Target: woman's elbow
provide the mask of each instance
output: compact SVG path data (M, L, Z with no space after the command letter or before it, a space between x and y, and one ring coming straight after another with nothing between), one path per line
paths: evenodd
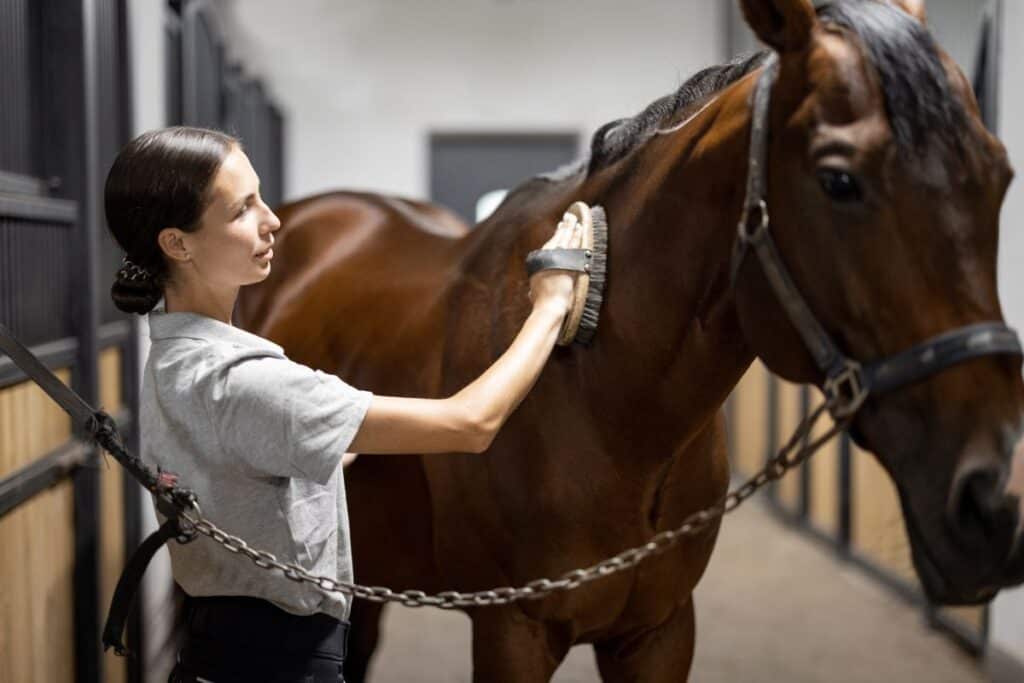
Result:
M478 427L474 440L472 452L479 454L483 453L489 450L497 434L498 429L497 425L484 424Z
M497 416L484 414L470 406L464 406L460 411L459 430L461 438L464 442L463 449L471 453L483 453L490 448L503 421Z

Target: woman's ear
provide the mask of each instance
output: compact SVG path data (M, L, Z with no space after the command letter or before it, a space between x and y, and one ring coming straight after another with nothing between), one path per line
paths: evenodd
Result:
M175 261L182 263L189 261L191 256L185 243L184 232L177 228L172 227L162 229L158 235L158 244L162 252L169 258Z
M772 47L781 54L788 51L800 51L809 45L813 29L817 21L817 16L811 0L741 0L742 9L748 25L763 42Z

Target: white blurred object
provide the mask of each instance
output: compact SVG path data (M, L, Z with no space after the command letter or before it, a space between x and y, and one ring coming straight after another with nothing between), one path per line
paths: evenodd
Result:
M476 222L479 223L488 218L501 203L508 193L508 189L500 189L487 192L478 199L476 204L475 217Z

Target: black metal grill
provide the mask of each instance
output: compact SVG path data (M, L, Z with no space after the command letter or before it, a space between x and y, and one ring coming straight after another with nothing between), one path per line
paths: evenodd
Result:
M172 16L167 25L168 77L169 81L168 106L170 121L221 129L239 138L261 180L263 198L272 206L280 205L284 195L284 117L266 93L263 84L257 79L246 77L239 65L226 64L223 45L214 23L201 3L186 6L179 26L177 18ZM180 86L183 90L180 94L174 90ZM175 118L180 110L182 118Z
M0 63L5 71L0 81L0 170L31 176L37 171L35 149L37 137L36 124L37 104L33 88L37 80L33 76L39 62L36 56L38 49L38 25L34 13L39 3L33 3L29 0L0 0Z
M71 221L62 221L58 210L49 221L0 215L0 322L8 327L23 343L30 346L75 336L71 312L71 269L69 265L73 213L64 212L64 218L72 217ZM15 213L9 204L3 214Z

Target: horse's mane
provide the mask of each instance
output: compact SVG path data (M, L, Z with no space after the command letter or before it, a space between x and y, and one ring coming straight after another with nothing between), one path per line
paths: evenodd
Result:
M820 8L818 13L822 20L847 30L857 36L866 50L868 58L878 72L888 117L897 146L904 152L920 152L935 137L957 151L963 146L959 136L966 122L966 113L962 102L953 93L934 38L923 24L895 7L875 0L842 0Z
M676 117L689 111L712 95L717 93L759 67L770 53L765 51L737 58L725 64L704 68L681 85L676 92L657 99L634 117L612 121L600 127L592 136L588 173L592 173L617 161L642 144L660 128Z

